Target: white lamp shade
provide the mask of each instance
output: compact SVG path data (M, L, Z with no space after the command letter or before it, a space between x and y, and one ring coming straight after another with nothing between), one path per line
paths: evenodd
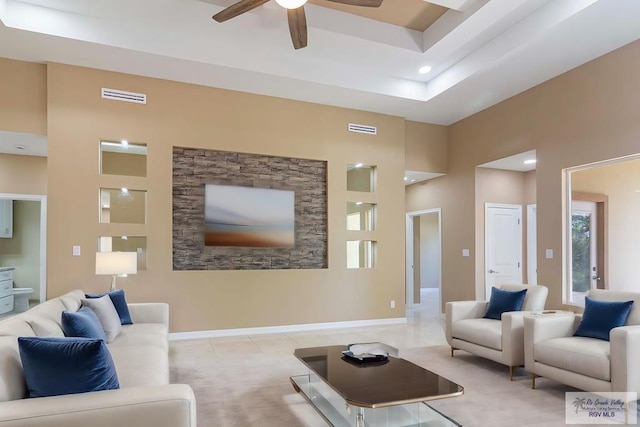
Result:
M112 275L133 274L137 273L137 252L96 252L96 275Z

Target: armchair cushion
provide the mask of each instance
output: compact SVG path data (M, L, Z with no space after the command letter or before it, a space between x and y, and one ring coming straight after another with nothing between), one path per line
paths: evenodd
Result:
M459 339L477 344L497 350L502 350L502 323L493 319L477 318L475 319L464 319L453 323L452 328L452 335Z
M561 338L555 338L539 342L535 344L534 353L535 361L567 371L581 374L590 377L606 381L610 381L610 347L609 342L597 339L582 337L563 337Z
M587 296L585 299L585 310L581 321L574 335L577 336L594 338L609 341L609 336L611 329L625 325L634 301L601 301L593 299Z
M525 289L518 291L508 291L493 287L487 311L483 318L500 320L503 312L520 311L526 295L527 289Z

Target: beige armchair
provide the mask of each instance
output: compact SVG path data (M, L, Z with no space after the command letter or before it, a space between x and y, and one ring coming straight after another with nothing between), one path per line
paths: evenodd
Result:
M514 291L527 290L521 311L503 313L500 320L482 318L487 310L489 301L459 301L446 303L445 310L445 333L447 341L451 348L451 355L454 356L454 350L463 350L508 366L511 380L513 376L514 367L524 366L524 335L523 318L527 311L544 308L548 292L548 287L536 285L500 285L501 290Z
M545 315L525 318L525 369L532 374L532 388L535 388L535 377L540 376L590 392L636 392L640 394L640 366L637 361L640 350L640 293L593 290L588 293L589 298L602 301L634 301L625 325L610 330L610 341L594 338L573 335L582 319L582 315L567 313L563 315Z

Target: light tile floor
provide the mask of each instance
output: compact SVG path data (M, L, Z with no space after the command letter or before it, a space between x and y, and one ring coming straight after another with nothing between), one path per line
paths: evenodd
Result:
M291 375L302 375L309 371L292 354L295 348L373 341L385 342L398 348L401 356L441 374L465 386L465 395L455 399L444 399L433 403L436 408L469 427L512 427L516 425L560 427L564 425L565 411L564 394L568 387L549 381L544 381L541 390L531 390L529 378L523 371L511 382L504 366L463 352L451 359L444 336L443 321L436 292L424 292L423 303L406 311L407 323L400 324L301 332L175 341L170 342L171 374L173 382L190 384L196 394L198 425L204 427L326 427L326 423L307 401L294 391L289 380Z
M439 310L437 293L428 293L421 304L406 311L407 322L400 324L255 335L246 335L190 340L170 341L170 353L173 382L191 384L198 400L198 424L208 427L287 426L319 427L327 425L309 404L292 389L289 379L291 375L304 374L308 370L292 355L296 348L368 342L383 342L398 348L402 354L403 350L420 347L445 344L441 315ZM245 402L252 402L250 412Z
M172 341L171 345L173 353L178 355L182 352L189 352L194 359L213 360L229 360L235 358L240 354L245 358L259 358L268 355L290 355L297 348L343 344L344 345L359 342L383 342L401 350L411 348L446 344L443 328L443 319L438 306L438 290L422 292L422 303L414 305L406 311L407 322L400 324L342 328L295 332L251 335L244 335L203 339Z

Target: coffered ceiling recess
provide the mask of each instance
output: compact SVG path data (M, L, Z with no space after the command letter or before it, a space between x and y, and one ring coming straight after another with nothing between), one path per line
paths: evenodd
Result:
M235 2L227 0L0 0L0 57L40 62L51 61L161 78L400 116L411 120L448 125L639 38L640 0L387 0L380 7L388 12L370 15L372 8L338 5L325 0L305 4L309 43L305 49L292 50L286 11L272 0L221 25L210 18ZM417 70L426 65L432 70L422 75Z

